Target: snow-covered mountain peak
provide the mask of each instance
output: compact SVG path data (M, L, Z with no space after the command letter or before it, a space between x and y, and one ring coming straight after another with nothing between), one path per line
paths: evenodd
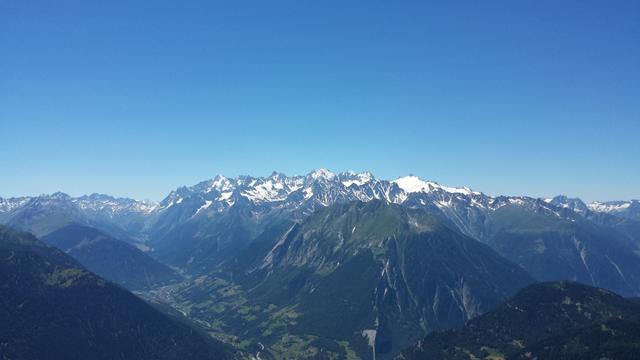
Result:
M443 186L435 182L422 180L418 177L413 175L405 176L392 181L394 183L398 185L401 189L407 193L417 193L421 192L428 193L438 190L443 191L447 193L467 195L480 195L481 193L472 191L469 187L462 187L460 188Z
M316 180L319 179L332 180L336 178L336 174L326 169L322 168L314 170L307 175L308 178Z
M273 181L282 182L286 181L287 177L285 174L275 171L273 171L271 175L267 178Z
M587 206L581 199L577 198L570 198L564 195L558 195L551 199L545 199L544 201L558 207L570 209L578 213L584 214L589 210Z
M353 171L347 171L339 174L338 176L340 180L345 187L348 187L354 184L358 186L361 186L375 180L374 176L368 171L360 173L357 173Z
M392 181L392 182L396 184L403 190L408 193L425 192L430 192L434 188L439 187L438 183L425 181L416 176L411 175L405 176Z
M242 195L251 200L257 202L267 202L284 200L291 190L288 187L284 179L276 177L270 177L265 179L255 179L248 184L241 193Z
M632 202L628 201L613 201L609 202L593 202L588 204L587 207L591 210L596 212L613 213L622 211L627 209L631 206Z
M58 200L69 200L71 197L67 194L63 192L55 192L54 194L48 195L45 194L40 196L42 198L48 198Z
M208 192L215 190L216 190L221 192L226 190L230 190L233 186L232 182L229 179L222 175L217 175L211 182L209 187L207 191Z

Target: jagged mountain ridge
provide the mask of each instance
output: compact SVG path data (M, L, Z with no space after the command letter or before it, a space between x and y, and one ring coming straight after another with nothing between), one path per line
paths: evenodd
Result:
M141 235L149 228L148 223L158 223L157 219L179 207L182 213L178 220L183 221L211 212L223 212L238 202L252 206L253 211L277 208L293 209L307 214L319 206L327 206L337 202L382 200L414 207L434 207L445 211L461 202L469 208L494 209L509 203L538 200L530 197L510 196L491 196L462 187L448 187L410 175L392 181L376 179L370 172L355 173L350 171L335 174L325 169L318 169L304 176L289 176L275 172L267 177L240 176L236 178L228 178L222 175L189 187L185 186L172 191L165 199L158 203L113 197L101 194L92 194L74 198L62 193L34 197L0 198L0 221L5 223L16 222L13 218L29 215L23 213L25 208L32 208L36 206L65 207L72 213L79 212L78 216L97 221L113 223L130 233ZM640 202L636 200L585 203L580 200L562 196L544 201L558 207L569 208L581 214L588 210L599 213L607 213L629 218L638 218L640 211Z
M236 178L230 178L220 175L192 186L183 186L173 191L159 203L114 197L96 193L75 198L62 193L32 197L0 198L0 215L4 217L31 202L66 198L80 209L95 217L114 218L136 214L142 216L151 216L182 202L185 198L200 194L205 200L196 210L204 211L209 208L220 210L233 205L235 197L241 196L255 204L284 202L286 204L312 198L317 195L313 202L327 206L345 196L352 200L368 201L375 199L381 199L396 203L403 203L413 193L434 193L441 192L472 197L481 195L490 199L499 199L504 197L494 197L473 191L466 187L452 187L444 186L432 181L425 181L412 175L399 178L393 181L377 179L369 172L356 173L351 171L335 174L325 169L317 169L304 176L289 176L276 172L267 177L240 176ZM636 217L640 209L640 200L622 201L594 202L587 204L576 198L571 198L561 195L552 199L546 199L547 203L581 212L588 210L616 214L627 217ZM315 183L328 184L334 189L327 194L326 187L314 187ZM487 205L492 202L480 201L476 205ZM313 192L314 188L322 191L317 194ZM515 196L511 198L528 198Z
M491 196L462 187L455 188L409 176L390 181L377 179L370 173L345 172L337 174L320 168L304 176L289 177L275 172L268 177L241 176L236 178L217 177L190 187L182 187L172 192L159 204L148 204L96 195L74 199L63 194L1 201L0 221L41 234L52 231L72 221L95 227L117 238L150 248L158 259L193 273L205 273L243 249L272 224L284 220L300 221L317 210L334 204L379 200L433 213L452 224L464 234L490 245L502 255L522 266L539 280L577 280L608 288L626 295L640 295L640 287L635 281L640 275L640 221L634 220L631 211L637 202L617 203L615 210L564 197L544 200L520 196ZM530 219L544 225L545 231L524 231ZM601 252L604 243L612 252Z

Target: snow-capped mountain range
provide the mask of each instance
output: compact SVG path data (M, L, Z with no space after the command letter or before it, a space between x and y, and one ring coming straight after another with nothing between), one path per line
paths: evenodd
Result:
M31 232L41 237L72 223L96 228L116 238L136 245L162 262L195 274L205 274L261 239L269 236L281 226L290 227L291 223L303 223L319 209L359 201L366 203L382 201L435 216L447 227L487 245L540 280L573 279L632 295L640 294L640 288L634 279L640 279L640 250L640 204L637 200L586 204L580 200L561 196L545 199L522 196L492 196L464 187L449 187L411 175L392 180L377 179L369 172L357 173L353 172L333 173L322 168L303 176L288 176L275 172L266 177L240 176L233 179L220 175L192 186L178 188L157 204L96 194L79 197L71 197L62 193L32 197L0 199L0 223Z
M202 182L190 187L182 187L170 193L154 210L158 212L166 211L172 207L194 199L199 199L200 206L192 215L204 214L209 208L220 212L231 207L239 201L259 207L266 204L271 206L293 209L313 209L317 206L328 206L336 202L384 200L395 204L414 203L424 206L430 204L442 208L450 207L454 201L465 201L469 206L481 208L494 208L506 203L518 203L533 198L521 197L492 197L465 187L447 187L433 181L427 181L411 175L392 180L383 180L375 178L370 172L357 173L350 171L336 174L324 169L318 169L304 176L288 176L275 172L268 177L241 176L236 178L229 178L219 175L213 179Z
M173 208L187 205L194 210L189 216L201 216L210 212L222 212L239 203L251 206L255 210L274 207L301 211L305 214L319 206L328 206L337 202L383 200L393 203L418 207L433 206L445 210L462 202L470 208L494 209L508 203L519 203L537 200L529 197L489 196L465 187L448 187L410 175L389 181L375 178L370 172L357 173L350 171L335 174L325 169L317 169L304 176L289 176L275 172L267 177L240 176L236 178L228 178L222 175L189 187L181 187L171 192L165 199L158 203L142 201L99 194L71 197L63 193L30 197L0 198L0 220L26 207L43 206L65 203L92 217L105 218L116 218L125 216L152 217L169 211ZM640 202L636 200L626 201L596 202L586 204L579 199L572 199L565 196L559 196L552 199L545 199L544 202L562 208L568 208L578 213L584 213L588 211L633 217L640 213Z

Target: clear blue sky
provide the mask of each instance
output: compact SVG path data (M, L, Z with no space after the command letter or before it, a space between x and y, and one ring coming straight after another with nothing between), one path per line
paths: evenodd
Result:
M449 185L466 185L489 194L520 194L546 196L560 193L592 200L640 198L640 1L531 0L513 1L297 1L60 1L0 0L0 197L65 191L73 195L95 192L159 200L175 187L214 177L216 173L266 175L275 170L297 175L315 168L369 170L382 179L410 173Z

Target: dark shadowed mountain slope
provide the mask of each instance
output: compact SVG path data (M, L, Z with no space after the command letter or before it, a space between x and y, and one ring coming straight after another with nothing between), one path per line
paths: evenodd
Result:
M6 227L0 226L0 319L0 358L5 359L229 359L232 354L226 347L205 337L191 328L165 316L129 292L104 280L85 270L72 258L58 250L47 246L28 233L20 233Z
M515 359L550 359L567 360L571 359L590 360L612 359L619 360L636 360L640 351L640 321L634 320L611 319L603 322L594 324L574 331L569 331L558 336L549 338L521 350L512 356Z
M634 359L640 349L640 305L606 290L571 282L555 282L531 285L497 308L470 321L462 329L432 333L413 347L404 351L401 359L514 359L518 358L541 359Z
M78 224L70 224L43 237L43 241L69 254L89 270L106 279L133 290L147 288L161 285L180 280L181 276L134 246L111 237L101 231L94 228Z

